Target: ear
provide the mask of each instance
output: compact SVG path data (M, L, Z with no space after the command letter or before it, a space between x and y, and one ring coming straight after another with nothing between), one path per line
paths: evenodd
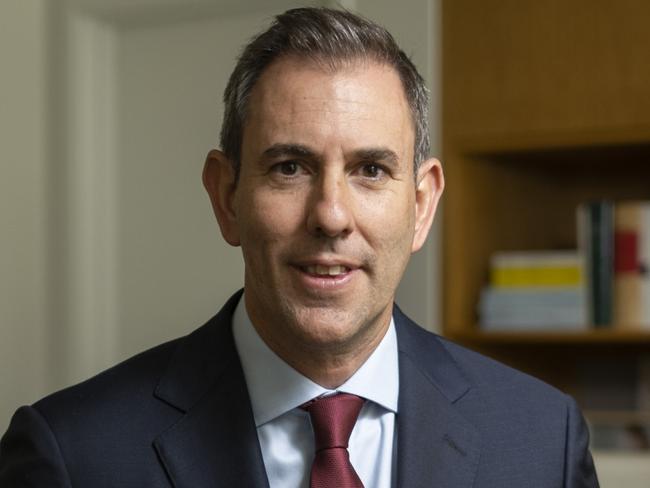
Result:
M415 209L415 229L412 247L412 252L416 252L423 246L432 224L438 203L442 194L444 187L444 175L440 161L434 158L430 158L419 166L416 182Z
M208 194L223 237L232 246L240 246L239 231L236 209L234 204L237 187L234 167L225 154L218 150L212 150L207 155L202 175L203 184Z

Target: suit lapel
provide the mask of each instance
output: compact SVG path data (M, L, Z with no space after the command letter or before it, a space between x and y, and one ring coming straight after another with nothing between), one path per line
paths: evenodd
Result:
M480 451L480 440L478 432L459 412L455 404L470 390L470 385L449 354L438 340L415 325L395 307L395 320L398 339L400 387L397 423L397 485L401 488L412 488L442 486L452 486L456 488L472 487L477 467Z
M155 396L178 409L183 413L179 420L154 441L154 446L167 473L176 488L230 487L234 486L268 488L268 483L264 467L243 372L235 349L231 326L232 314L240 297L241 291L227 303L215 318L186 338L175 353L167 372L158 385Z

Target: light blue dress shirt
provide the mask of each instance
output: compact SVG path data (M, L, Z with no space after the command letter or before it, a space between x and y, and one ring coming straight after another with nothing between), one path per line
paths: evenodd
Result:
M271 488L308 488L311 465L314 455L314 439L308 414L298 407L315 397L336 392L352 393L366 399L350 438L349 447L351 463L366 488L391 488L393 475L395 420L398 404L399 381L397 341L393 319L381 343L355 374L336 390L329 390L315 383L288 365L269 348L258 335L249 319L242 296L234 315L233 322L234 339L241 361L250 397L266 472Z

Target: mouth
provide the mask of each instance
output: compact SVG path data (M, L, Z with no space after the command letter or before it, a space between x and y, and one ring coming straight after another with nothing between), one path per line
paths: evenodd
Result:
M331 293L337 293L350 290L361 267L357 264L350 261L337 258L318 258L314 259L310 259L294 264L295 269L299 271L296 277L299 281L302 290L314 292L320 294L324 292Z
M316 264L318 265L312 265L302 266L301 269L305 272L311 275L323 277L327 277L330 276L334 277L344 275L350 272L352 270L348 267L343 265L330 265L332 266Z

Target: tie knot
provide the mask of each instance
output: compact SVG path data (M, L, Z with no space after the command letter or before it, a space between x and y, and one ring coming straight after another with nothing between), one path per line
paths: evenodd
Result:
M344 448L348 447L349 438L365 400L355 395L344 393L318 398L302 406L310 415L315 438L316 451L337 447Z

